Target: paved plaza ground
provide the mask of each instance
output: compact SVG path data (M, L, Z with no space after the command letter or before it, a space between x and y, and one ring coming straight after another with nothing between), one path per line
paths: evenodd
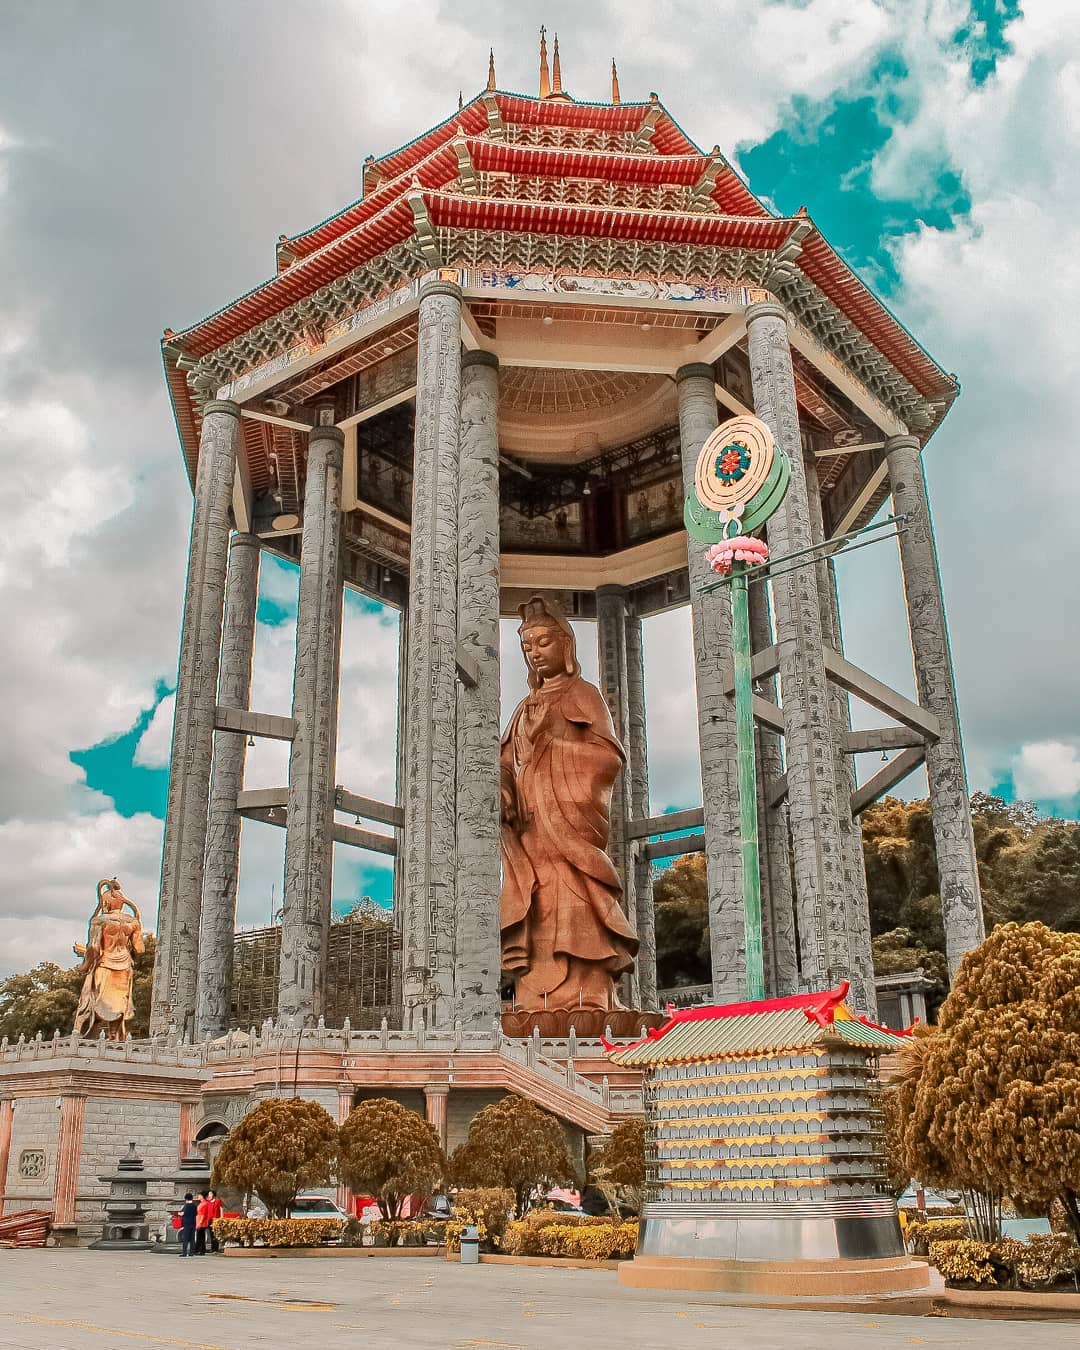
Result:
M272 1346L335 1350L339 1347L415 1350L639 1350L692 1350L696 1346L755 1350L854 1350L858 1347L977 1347L981 1350L1051 1349L1080 1345L1080 1323L993 1321L782 1311L720 1306L706 1294L689 1296L620 1289L614 1272L492 1266L465 1267L440 1260L236 1260L213 1257L185 1261L166 1255L41 1250L0 1253L0 1348L6 1350L136 1350L140 1347L183 1347L187 1350L244 1350Z

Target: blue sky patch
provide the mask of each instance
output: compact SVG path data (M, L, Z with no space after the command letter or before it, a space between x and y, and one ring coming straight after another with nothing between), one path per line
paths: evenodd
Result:
M116 737L85 749L70 751L70 760L84 770L87 786L111 798L118 813L126 818L145 812L164 820L168 793L168 771L166 767L152 768L134 764L136 746L149 725L160 702L172 693L172 688L162 681L156 685L153 705L141 713L129 730Z

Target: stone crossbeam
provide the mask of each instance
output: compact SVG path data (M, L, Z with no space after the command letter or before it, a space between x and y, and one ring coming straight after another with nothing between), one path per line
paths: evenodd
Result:
M877 710L895 718L909 728L933 740L938 739L940 732L940 720L931 712L908 699L854 665L829 647L824 647L826 673L830 679Z
M655 859L678 856L705 851L705 837L703 832L645 844L645 855L650 861Z
M214 730L242 733L247 735L287 741L293 740L296 732L296 720L291 717L262 713L217 705L215 711Z
M627 832L631 839L647 838L657 835L669 834L677 830L702 827L704 822L703 808L699 807L653 817L630 820Z
M851 795L851 810L853 816L857 816L871 804L889 791L923 763L926 756L925 746L908 748L881 769Z

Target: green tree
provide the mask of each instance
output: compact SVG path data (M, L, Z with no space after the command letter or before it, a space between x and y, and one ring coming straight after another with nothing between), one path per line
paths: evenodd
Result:
M509 1094L499 1101L484 1108L473 1118L466 1141L455 1151L451 1161L451 1174L456 1184L469 1187L504 1187L514 1191L516 1214L520 1217L525 1211L530 1197L537 1188L574 1184L577 1180L561 1124L555 1117L516 1094Z
M1001 1197L1014 1197L1027 1209L1061 1199L1076 1237L1080 1237L1080 1074L1080 934L1055 932L1041 923L999 925L979 947L965 955L950 994L941 1009L937 1028L917 1035L905 1050L903 1073L899 1087L904 1155L910 1172L924 1181L966 1189L975 1199L980 1237L994 1238Z
M665 989L711 982L711 970L708 933L708 897L704 853L685 855L657 874L654 890L658 986Z
M399 1219L406 1201L410 1195L429 1196L442 1182L447 1172L447 1162L434 1127L416 1112L391 1099L379 1098L365 1101L353 1109L340 1131L339 1178L354 1191L375 1196L384 1220Z
M640 1213L646 1178L645 1160L646 1122L643 1117L634 1117L620 1123L600 1149L592 1164L592 1178L602 1191L609 1206L615 1213L626 1207Z
M218 1155L213 1170L213 1187L231 1186L246 1193L255 1192L266 1207L269 1217L286 1217L298 1193L308 1187L327 1185L332 1179L338 1151L338 1129L332 1118L318 1103L297 1097L267 1099L250 1111L228 1135Z
M31 1040L40 1032L44 1038L50 1038L56 1030L64 1036L70 1033L84 975L79 967L64 968L52 962L43 962L27 973L11 975L0 982L0 1036L15 1042L20 1034ZM134 955L133 999L135 1014L129 1029L132 1037L146 1037L149 1033L149 1020L155 941L151 933L145 936L145 952Z

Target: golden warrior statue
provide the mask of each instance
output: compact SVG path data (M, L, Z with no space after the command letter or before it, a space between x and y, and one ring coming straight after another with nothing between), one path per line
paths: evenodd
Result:
M127 1024L134 1015L132 995L134 966L133 953L141 953L145 950L139 910L123 893L117 879L99 881L97 888L97 906L90 920L87 943L74 945L75 954L83 958L84 979L74 1021L74 1032L84 1036L96 1036L104 1029L109 1040L125 1040L128 1034ZM129 919L122 912L126 905L135 917Z
M536 595L519 609L522 618L519 633L531 691L514 712L501 743L503 886L501 898L502 965L514 982L517 1008L528 1011L620 1008L614 981L632 968L639 942L620 904L622 886L607 852L612 787L626 760L601 692L581 677L573 630L554 604Z

